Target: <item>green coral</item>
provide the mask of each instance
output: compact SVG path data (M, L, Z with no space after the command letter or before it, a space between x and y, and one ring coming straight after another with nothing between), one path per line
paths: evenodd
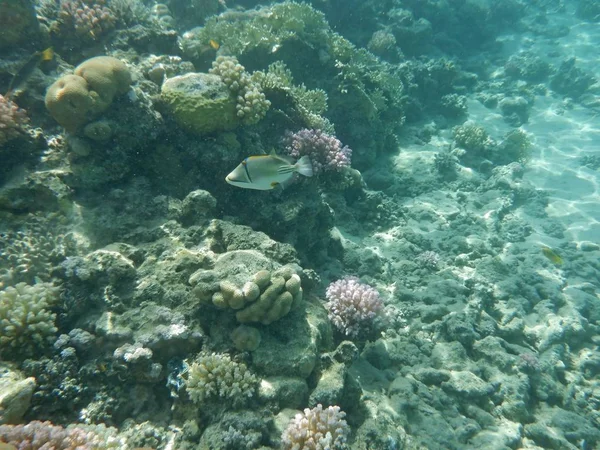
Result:
M240 124L236 114L236 102L229 89L217 75L198 73L190 73L188 74L167 79L163 84L161 94L161 100L165 110L174 117L179 124L190 131L202 134L231 129Z

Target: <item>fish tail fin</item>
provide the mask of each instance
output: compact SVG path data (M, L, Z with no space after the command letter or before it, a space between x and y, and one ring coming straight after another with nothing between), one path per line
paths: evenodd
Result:
M302 175L308 177L312 177L313 175L313 170L312 163L308 155L304 155L306 156L303 156L297 161L295 165L296 167L296 171Z
M53 47L50 47L42 51L41 57L42 61L49 61L53 59L54 57L54 52Z

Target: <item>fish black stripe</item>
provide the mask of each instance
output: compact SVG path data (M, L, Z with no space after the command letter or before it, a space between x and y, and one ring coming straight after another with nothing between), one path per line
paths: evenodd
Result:
M249 172L247 164L244 164L244 168L247 176L250 183L252 183L252 179L249 173Z

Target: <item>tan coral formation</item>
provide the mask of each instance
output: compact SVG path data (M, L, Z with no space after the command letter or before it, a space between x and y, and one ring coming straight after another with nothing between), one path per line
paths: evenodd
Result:
M54 119L68 131L73 132L90 121L94 117L108 109L116 95L121 95L127 92L132 81L128 67L121 61L115 58L107 56L98 56L85 61L76 68L73 74L64 75L48 88L45 99L46 107Z
M294 265L288 265L275 269L270 268L256 271L253 275L247 270L241 273L236 268L235 259L247 258L243 251L233 256L227 264L224 271L216 270L200 270L190 276L189 282L193 287L192 291L198 300L206 304L211 304L220 309L232 309L236 311L236 320L241 323L259 323L267 325L279 319L287 314L295 302L300 302L302 298L301 280ZM257 254L255 260L260 261L265 258L265 267L268 260L263 255Z

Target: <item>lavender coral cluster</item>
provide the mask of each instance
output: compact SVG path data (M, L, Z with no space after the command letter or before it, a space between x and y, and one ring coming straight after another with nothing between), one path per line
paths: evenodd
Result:
M320 403L317 407L310 409L306 408L303 414L297 414L287 427L282 436L283 446L285 450L338 450L347 449L347 439L350 430L344 418L346 414L337 406L330 406L324 410Z
M20 108L13 102L0 94L0 146L11 140L20 136L23 132L23 128L28 122L28 118L24 110Z
M344 334L351 337L355 337L367 334L381 326L385 317L384 310L384 305L377 290L365 284L360 283L358 279L353 277L349 277L337 281L330 284L326 291L327 302L325 306L328 311L328 316L336 328Z
M313 173L317 174L328 171L339 171L346 167L349 167L351 163L352 150L347 146L342 146L342 144L337 138L326 133L320 130L312 129L303 129L294 133L287 132L285 140L287 153L291 156L297 159L305 155L309 156L313 166Z

